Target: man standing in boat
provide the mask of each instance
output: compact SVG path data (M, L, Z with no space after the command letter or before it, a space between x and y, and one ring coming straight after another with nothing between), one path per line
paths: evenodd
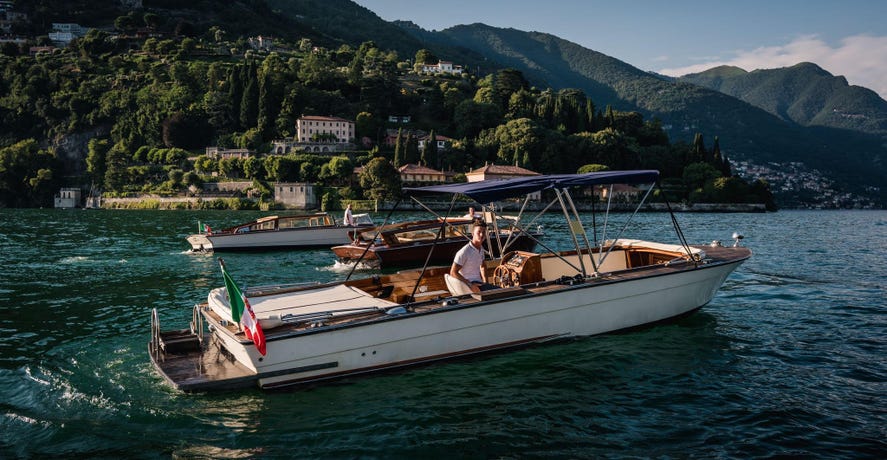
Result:
M457 252L450 270L450 276L460 280L468 285L472 292L478 292L495 288L496 287L486 282L486 275L483 269L484 255L483 243L486 236L486 226L482 221L476 220L473 225L472 230L472 240Z
M353 216L352 211L352 205L348 204L346 207L344 214L343 221L343 225L346 226L354 226Z
M481 219L482 221L484 217L482 213L478 213L473 206L472 206L468 208L468 212L466 214L463 218L469 218L473 220Z

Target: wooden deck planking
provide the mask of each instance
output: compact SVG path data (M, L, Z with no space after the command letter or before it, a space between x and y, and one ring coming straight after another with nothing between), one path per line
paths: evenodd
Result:
M215 389L235 389L256 386L257 382L256 374L241 364L226 356L215 342L210 342L206 350L199 350L178 354L167 353L164 357L156 358L152 355L152 361L167 381L177 389L188 392Z

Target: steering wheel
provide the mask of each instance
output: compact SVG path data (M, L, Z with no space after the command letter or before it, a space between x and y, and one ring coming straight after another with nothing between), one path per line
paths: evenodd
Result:
M493 280L496 285L503 288L507 287L520 286L520 276L518 272L505 265L500 265L495 268L493 275Z

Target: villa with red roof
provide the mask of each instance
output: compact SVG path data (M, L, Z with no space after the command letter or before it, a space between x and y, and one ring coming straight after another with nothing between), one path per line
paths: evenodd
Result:
M509 179L517 177L536 176L541 174L518 166L507 165L485 164L484 166L469 172L465 174L468 182L476 182L486 180L500 180Z
M402 182L405 184L418 183L416 182L427 183L445 183L447 180L447 176L444 172L433 169L423 165L411 164L406 164L398 168Z

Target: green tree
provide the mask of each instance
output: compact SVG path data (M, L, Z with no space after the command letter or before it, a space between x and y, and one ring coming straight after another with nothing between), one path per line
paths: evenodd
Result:
M394 157L394 167L397 168L401 166L407 162L404 159L406 154L405 149L405 141L402 128L399 128L395 142Z
M333 211L334 210L338 210L342 208L339 197L339 194L334 191L328 191L323 194L321 201L321 210L325 212Z
M402 185L400 175L396 168L388 160L383 157L375 157L365 167L359 177L360 184L369 199L380 200L393 200L399 197Z
M163 23L163 17L158 15L154 13L145 13L143 16L143 21L146 27L150 29L155 29Z
M124 15L116 18L114 22L115 29L120 31L127 32L133 30L136 26L134 18L128 15Z
M439 58L433 54L430 50L426 49L421 49L416 52L414 60L414 64L416 71L421 70L423 64L436 64L439 62Z
M110 142L106 139L93 138L88 143L88 150L86 159L87 173L91 175L93 183L101 184L104 180L106 169L106 161L108 152L110 149Z
M533 163L541 157L545 146L545 137L544 129L532 119L523 118L513 120L481 134L478 139L478 145L482 147L486 146L495 149L497 160L502 163L531 168Z
M319 175L319 179L329 182L335 185L343 185L348 182L353 172L354 168L351 160L346 157L340 156L332 157L329 162L322 165Z
M422 152L422 163L427 166L431 165L436 168L440 168L440 162L438 156L437 138L434 130L431 131L424 145Z
M230 178L238 178L243 171L241 159L237 158L225 158L218 161L219 172L222 176Z
M0 202L5 207L51 206L53 194L59 185L55 178L59 176L60 166L52 153L39 149L37 142L32 139L27 139L6 147L0 148Z
M109 149L106 160L106 170L104 180L104 189L111 191L123 191L128 183L128 171L127 173L128 159L132 156L128 154L127 149L123 143L117 142Z
M683 182L688 191L701 190L706 183L722 176L719 171L709 164L704 162L697 162L688 165L684 168L683 177Z
M417 136L411 131L410 131L407 136L405 143L405 146L403 160L404 164L414 164L418 163L419 159L418 142Z
M457 135L461 137L472 138L478 135L482 130L497 126L501 118L501 113L497 106L487 103L479 103L469 99L462 102L455 109L453 122L456 126Z
M241 106L243 101L244 87L241 66L232 67L232 68L229 74L227 86L228 88L228 101L230 104L230 113L234 114L232 120L234 123L233 129L237 129L239 127L246 127L240 123Z
M381 126L378 120L374 117L372 113L363 111L359 113L356 118L355 123L356 137L358 138L367 137L373 140L374 143L378 142L378 136Z
M169 147L178 147L190 149L194 149L204 147L209 143L212 132L212 127L208 124L206 115L202 113L191 113L175 112L162 121L161 127L162 139L164 144Z
M694 137L693 145L691 153L691 157L689 159L689 163L704 162L708 162L708 156L707 151L704 144L703 135L700 133L696 133Z
M577 172L579 174L584 174L594 172L607 171L611 169L607 165L599 164L587 164L580 167Z
M264 174L263 161L256 157L249 157L244 159L242 163L243 173L246 178L253 179L264 179Z
M256 72L254 66L249 65L245 67L244 74L245 85L240 106L240 125L246 128L252 128L257 126L259 90L259 84L257 80Z

